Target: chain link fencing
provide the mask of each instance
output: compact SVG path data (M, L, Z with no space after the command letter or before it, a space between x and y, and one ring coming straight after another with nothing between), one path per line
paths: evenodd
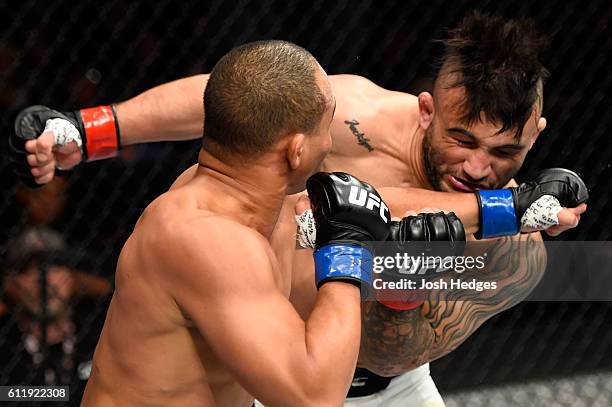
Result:
M122 100L167 81L210 70L218 58L234 46L253 40L275 38L292 41L310 50L329 74L350 73L364 76L387 88L412 93L427 89L440 48L434 41L472 9L509 17L531 17L552 40L544 60L552 74L545 88L545 113L549 125L527 159L518 179L545 167L567 167L579 172L591 189L590 207L579 228L559 238L570 240L610 240L612 221L606 214L612 181L612 145L606 134L612 123L608 98L612 93L612 79L608 65L612 60L612 8L608 1L454 1L299 1L295 0L225 1L65 1L6 0L0 3L0 128L6 137L18 110L32 104L45 104L62 111ZM0 318L0 385L63 382L76 389L71 403L77 404L93 349L101 329L118 254L144 207L167 188L178 174L195 161L199 141L126 147L118 159L86 164L63 176L54 187L32 193L17 185L8 167L5 141L2 145L0 215L0 257L3 261ZM451 395L449 405L521 405L547 383L566 385L569 376L588 377L575 382L577 401L594 391L609 401L612 395L609 379L591 380L588 375L612 370L612 305L608 303L524 303L491 319L456 351L432 364L432 373L442 393ZM45 259L16 273L7 265L11 246L33 228L40 236L42 226L54 230L64 243L69 260ZM49 346L42 350L26 327L42 311L33 304L43 296L55 300L64 313L47 310L46 319L61 327L47 336ZM540 405L604 405L565 403L555 385ZM42 270L60 281L42 290L34 277ZM14 292L23 293L29 283L34 301L16 300ZM524 398L512 396L514 385L529 382ZM38 248L51 245L46 234L31 244ZM485 400L506 400L506 404L473 401L480 393ZM47 194L42 207L31 202L39 200L36 194ZM64 366L61 371L52 371L51 364ZM72 272L61 274L62 266Z

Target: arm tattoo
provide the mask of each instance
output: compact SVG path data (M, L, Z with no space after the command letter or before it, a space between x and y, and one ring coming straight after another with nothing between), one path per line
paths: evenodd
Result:
M388 308L374 301L362 302L362 333L359 360L360 365L382 376L391 376L399 374L413 367L419 366L429 361L427 350L434 346L435 334L428 322L423 318L421 309L400 311Z
M364 133L360 132L357 127L360 123L356 120L345 120L344 123L348 125L351 131L356 138L358 142L358 144L363 146L371 153L374 149L369 143L370 139L366 138Z
M494 240L485 250L488 254L487 266L481 270L475 270L452 276L461 280L497 281L497 289L488 291L458 290L431 291L423 307L415 310L399 311L387 308L375 302L364 303L362 310L362 338L360 360L362 365L378 374L386 376L396 375L448 354L463 342L485 321L498 313L515 305L527 297L539 282L546 268L546 253L544 245L538 233L507 237Z

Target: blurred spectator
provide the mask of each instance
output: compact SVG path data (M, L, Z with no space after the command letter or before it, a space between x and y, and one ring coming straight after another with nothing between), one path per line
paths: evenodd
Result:
M102 323L101 318L91 318L91 314L103 316L107 305L105 301L112 290L111 284L105 279L77 270L77 266L85 256L78 250L70 249L62 235L48 226L56 224L66 205L68 181L58 176L53 182L41 188L33 189L19 186L16 191L16 197L24 209L23 231L9 242L1 275L0 335L0 366L4 366L0 373L0 385L70 385L70 405L78 405L88 378L93 354Z
M78 405L89 374L90 365L99 331L89 328L82 332L84 322L79 319L74 311L77 303L84 304L90 299L99 299L107 296L111 290L111 284L103 279L72 269L70 262L70 251L60 234L42 226L28 228L9 244L2 277L4 312L0 308L0 346L4 351L0 353L0 385L70 385L71 403ZM46 299L43 293L43 283L46 278ZM41 331L46 325L46 335Z

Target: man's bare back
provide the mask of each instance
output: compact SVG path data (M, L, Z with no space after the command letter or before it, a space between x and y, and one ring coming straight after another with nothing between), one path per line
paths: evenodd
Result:
M226 213L212 212L211 208L219 205L213 195L203 193L205 180L193 180L195 167L185 172L191 179L158 198L145 210L120 255L116 275L116 288L97 350L91 378L83 405L101 405L103 400L116 400L117 405L127 406L130 400L137 404L168 406L204 405L216 402L220 405L248 405L251 398L236 382L215 356L190 319L177 303L171 291L172 281L178 279L177 271L159 263L153 251L159 249L159 236L168 233L167 229L182 224L196 224L203 218L213 219L220 216L234 217L230 210ZM278 288L288 295L290 275L277 273ZM280 270L290 270L289 264L283 264ZM202 228L198 233L207 234L207 230ZM169 259L177 262L183 259Z

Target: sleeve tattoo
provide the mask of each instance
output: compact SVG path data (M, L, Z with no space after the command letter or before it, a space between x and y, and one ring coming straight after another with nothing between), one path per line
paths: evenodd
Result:
M506 237L490 241L485 250L488 254L487 266L481 270L474 270L452 277L467 281L476 278L481 281L496 281L498 289L489 291L457 290L431 291L423 307L415 310L399 311L387 308L374 301L364 302L362 308L362 336L360 358L360 364L379 375L388 376L396 375L446 355L457 347L488 319L524 300L537 285L545 271L547 259L545 247L539 232L511 237Z

